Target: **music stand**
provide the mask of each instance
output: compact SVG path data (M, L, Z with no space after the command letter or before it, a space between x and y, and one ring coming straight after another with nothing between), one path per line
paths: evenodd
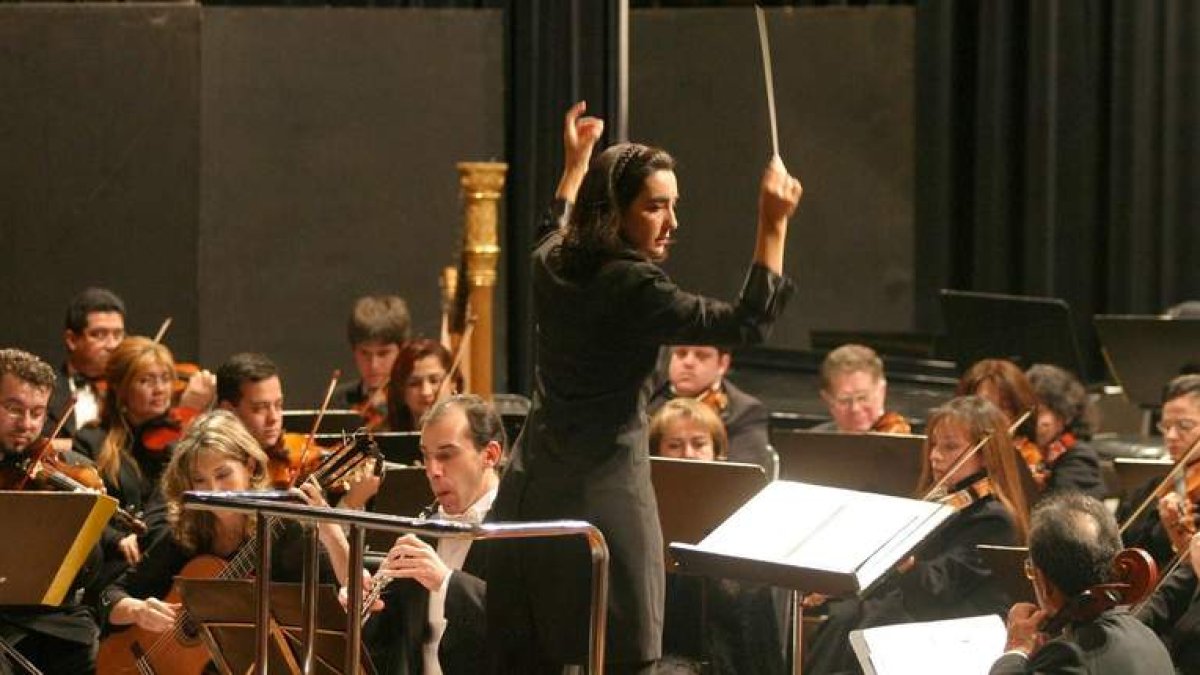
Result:
M1157 482L1162 480L1175 464L1170 458L1164 460L1129 458L1113 458L1112 464L1117 483L1118 497L1122 500L1135 491L1153 481Z
M1023 368L1039 363L1054 364L1075 373L1086 383L1088 374L1069 306L1062 299L972 292L941 289L940 298L947 333L942 353L956 362L961 370L984 358L1004 358L1014 361Z
M419 463L423 460L420 448L420 432L378 432L371 435L382 453L385 460L394 464L411 466Z
M117 507L117 501L111 497L91 492L4 492L0 493L0 528L14 545L5 546L0 554L0 606L17 605L60 605Z
M433 501L434 497L423 467L389 467L384 474L379 489L370 506L370 512L408 517L415 517ZM375 553L387 552L396 540L395 533L382 530L369 530L366 534L366 543L368 551Z
M976 549L1003 589L1014 602L1028 602L1036 604L1036 600L1030 580L1026 578L1024 571L1024 561L1028 554L1028 547L1023 547L982 544L977 544Z
M911 496L918 482L921 471L921 454L924 437L915 435L864 434L794 430L777 430L772 433L772 443L779 455L781 479L902 497Z
M224 673L249 673L255 662L255 581L246 579L190 579L178 578L183 602L189 614L199 625L217 666ZM301 606L301 584L272 582L270 590L271 624L271 648L269 673L301 673L303 634L303 614ZM340 675L345 661L345 611L338 602L336 589L330 585L320 585L317 591L317 637L314 655L315 672L331 675ZM363 672L373 672L364 650Z
M1096 315L1094 321L1111 374L1129 401L1144 409L1157 408L1160 404L1164 386L1188 365L1200 365L1200 320L1184 319L1171 319L1155 316L1115 315Z
M683 573L750 581L792 589L792 617L801 617L800 600L805 591L831 596L868 593L892 569L954 514L954 510L941 504L787 481L775 481L758 493L698 545L672 542L668 549ZM801 662L801 620L793 623L792 652L794 672L799 672Z
M339 438L342 433L350 433L364 426L365 422L361 414L353 410L337 410L331 409L325 411L317 430L317 434L337 434ZM284 410L283 415L283 425L285 432L305 434L310 433L319 411L315 410Z

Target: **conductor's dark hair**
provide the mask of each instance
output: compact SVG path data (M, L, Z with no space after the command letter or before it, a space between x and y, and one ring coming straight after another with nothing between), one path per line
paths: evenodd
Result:
M1163 404L1185 396L1191 396L1200 397L1200 374L1185 374L1172 379L1165 388L1162 399Z
M217 379L217 402L227 402L235 406L239 404L242 396L241 388L243 384L261 382L279 374L276 364L263 354L244 352L232 356L218 368L216 375Z
M646 179L657 171L674 171L676 161L663 149L635 143L619 143L608 148L593 159L581 185L567 224L563 250L568 266L589 268L621 252L632 250L621 234L621 219L643 189Z
M1070 598L1095 585L1108 582L1112 578L1114 558L1122 548L1118 527L1113 516L1103 504L1094 498L1071 490L1052 494L1039 503L1032 514L1029 546L1032 562L1059 590Z
M480 451L493 441L499 443L502 451L507 447L507 438L502 419L493 406L479 396L471 394L463 394L450 397L434 405L421 420L422 428L437 421L451 411L457 409L463 412L467 420L474 449Z
M89 314L97 312L115 312L124 317L126 313L124 302L114 293L106 289L97 287L89 287L80 292L71 299L68 305L64 323L66 329L80 335L87 327Z

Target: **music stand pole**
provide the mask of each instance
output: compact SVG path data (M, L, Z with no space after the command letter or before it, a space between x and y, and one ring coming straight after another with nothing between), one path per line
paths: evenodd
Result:
M302 598L304 649L302 666L304 675L312 675L315 671L316 624L317 612L317 583L319 579L319 548L317 525L307 525L305 529L305 548L304 555L305 567L303 575Z
M361 645L363 586L363 579L361 571L363 567L363 552L365 541L365 530L363 526L356 523L349 526L349 543L350 553L348 577L347 638L347 645L345 675L359 675L361 666Z
M256 657L254 671L259 675L268 675L268 668L270 641L270 607L271 547L271 531L268 517L264 514L259 514L256 520L256 534L258 542L258 564L256 572L257 612L255 628Z
M801 591L793 589L790 593L793 628L791 651L792 655L792 675L802 675L803 645L802 641L803 627L803 609L802 600L804 595Z
M43 675L42 671L39 669L23 655L18 652L7 640L0 638L0 653L6 656L14 663L22 668L23 670L31 675Z

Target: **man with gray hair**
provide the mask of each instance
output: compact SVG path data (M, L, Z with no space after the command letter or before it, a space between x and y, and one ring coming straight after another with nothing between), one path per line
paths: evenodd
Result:
M411 534L398 538L380 567L386 577L395 580L382 595L386 607L368 623L365 634L375 666L381 675L460 674L487 672L485 603L486 585L483 578L486 553L483 542L442 538L433 546ZM502 420L492 407L478 396L461 394L436 404L422 420L421 451L430 487L436 498L434 518L477 524L487 517L499 483L498 468L504 452L505 436Z

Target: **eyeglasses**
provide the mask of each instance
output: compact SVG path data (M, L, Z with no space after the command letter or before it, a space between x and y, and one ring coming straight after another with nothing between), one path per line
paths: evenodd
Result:
M42 419L46 416L47 410L45 407L39 407L27 408L18 404L12 403L5 403L0 406L5 415L14 421L18 421L29 418L36 422Z
M1181 435L1190 433L1200 427L1200 421L1192 419L1186 419L1168 420L1164 419L1156 425L1157 429L1164 435L1168 434L1171 429L1175 429Z
M865 407L870 403L873 397L873 392L857 392L852 394L838 397L831 399L833 405L842 409L849 409L856 404L860 407Z

